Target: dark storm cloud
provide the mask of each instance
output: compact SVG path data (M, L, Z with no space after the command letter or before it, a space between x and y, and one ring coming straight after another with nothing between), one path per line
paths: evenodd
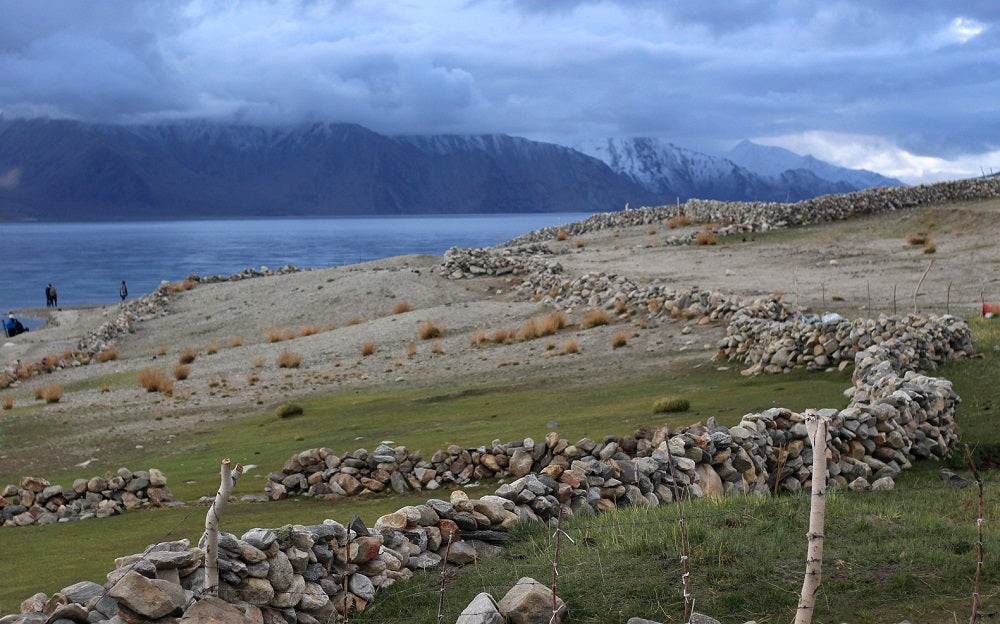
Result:
M869 137L867 144L920 157L954 159L1000 151L1000 112L994 95L1000 91L1000 3L985 2L746 0L709 1L473 0L341 0L125 1L81 2L0 0L0 110L6 116L46 116L129 123L197 117L280 123L320 120L355 122L384 133L502 132L568 143L584 137L647 134L685 145L724 145L748 136L819 151L855 137ZM840 159L862 159L861 152L838 151Z

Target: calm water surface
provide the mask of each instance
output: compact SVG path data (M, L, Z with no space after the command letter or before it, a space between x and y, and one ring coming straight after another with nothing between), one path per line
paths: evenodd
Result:
M45 306L44 287L51 282L57 289L60 306L117 302L120 280L126 280L131 297L153 291L162 280L179 281L191 273L203 275L236 273L248 267L296 265L302 268L323 268L412 253L442 255L450 246L483 247L498 244L535 229L582 220L590 214L578 213L548 214L416 216L411 217L226 220L100 223L0 223L0 310Z

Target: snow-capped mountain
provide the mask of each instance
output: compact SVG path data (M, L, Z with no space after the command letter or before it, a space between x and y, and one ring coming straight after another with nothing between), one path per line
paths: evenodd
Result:
M811 155L802 156L784 148L757 144L747 140L743 140L721 156L757 174L768 176L777 176L786 171L800 169L810 171L818 177L833 182L845 182L858 189L874 187L903 185L901 181L868 170L844 168L815 158Z
M845 172L853 171L831 165L810 157L800 157L784 150L798 160L785 159L793 166L783 167L767 160L762 152L757 164L769 163L766 170L744 165L731 159L705 154L652 138L636 137L600 139L574 145L576 149L603 161L613 170L630 178L647 189L669 200L694 198L732 200L793 201L825 194L849 192L874 185L881 186L900 183L870 172L852 172L864 175L848 176Z

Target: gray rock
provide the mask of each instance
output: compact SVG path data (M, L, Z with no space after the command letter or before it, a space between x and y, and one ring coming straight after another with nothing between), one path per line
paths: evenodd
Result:
M462 612L456 622L456 624L505 624L505 618L500 612L496 601L489 593L480 593L474 598Z

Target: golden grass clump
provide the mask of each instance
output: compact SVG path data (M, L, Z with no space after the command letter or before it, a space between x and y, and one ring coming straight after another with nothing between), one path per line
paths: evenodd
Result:
M494 331L492 337L492 341L496 344L503 344L512 341L517 333L512 330L500 328Z
M185 364L178 364L173 367L172 371L173 377L177 380L184 380L188 378L190 374L190 366Z
M205 346L205 351L207 355L212 355L217 353L220 349L220 345L217 343L213 343Z
M709 229L699 231L695 236L695 244L701 246L715 245L718 239L717 235Z
M173 388L173 383L163 372L156 369L148 368L139 372L138 379L140 386L148 392L164 392L168 386L171 392Z
M420 339L425 340L439 338L443 335L443 329L435 324L433 320L427 318L418 328L417 334Z
M531 318L516 331L516 337L518 341L528 341L542 336L541 322L535 318Z
M611 338L611 346L615 349L626 346L628 341L628 336L627 332L622 331L614 334Z
M165 345L161 345L157 347L156 352L156 356L161 357L166 355L167 351L167 349Z
M167 288L168 293L178 293L194 289L199 284L196 280L189 278L183 281L169 284Z
M564 328L565 328L567 323L565 315L561 312L556 311L549 314L543 319L542 324L543 335L551 335Z
M101 393L107 393L111 391L111 386L108 384L102 384L99 389Z
M361 352L362 356L369 356L374 354L376 347L375 342L369 340L362 344Z
M656 400L653 405L653 414L663 413L682 412L689 410L690 406L688 399L675 395L670 395Z
M937 245L932 239L928 238L924 245L922 253L927 254L932 254L936 253L937 249Z
M563 355L579 353L580 351L580 346L577 340L571 340L563 345L561 352Z
M95 358L98 362L102 363L115 360L118 358L118 353L116 347L113 346L97 353Z
M443 346L439 341L435 341L431 346L431 352L436 355L443 355L444 353Z
M232 348L240 347L244 345L244 340L243 336L235 336L229 340L229 346Z
M59 366L61 362L61 360L59 356L53 353L45 355L42 361L43 366L48 369L53 369Z
M178 363L183 365L184 364L189 364L195 361L197 355L197 351L190 347L185 347L181 352L178 357Z
M396 304L393 309L393 314L401 314L412 310L412 306L409 302L405 301L401 301Z
M580 327L583 329L587 329L603 325L606 325L610 323L610 318L606 310L600 309L592 309L586 313L580 323Z
M277 365L281 368L298 368L300 365L303 359L301 354L287 350L283 350L279 355L277 359Z
M663 310L665 302L663 298L654 298L649 300L647 304L647 308L650 313L654 315L659 314Z
M322 332L322 328L315 326L305 326L299 329L299 337L305 337L317 334Z
M280 327L275 326L270 328L267 335L268 342L273 343L293 339L296 335L294 331L286 330Z
M347 326L359 325L365 322L364 319L357 317L352 317L343 323Z
M413 358L417 353L417 344L413 341L409 341L406 346L406 354L408 358Z
M3 396L2 403L2 410L10 410L14 407L15 399L13 395L7 395Z
M254 368L263 368L266 364L266 360L263 356L259 356L254 359L252 363Z
M47 403L57 403L63 396L63 390L61 386L57 384L53 384L44 388L42 394L42 399Z
M574 241L574 246L579 249L586 247L587 243L584 239L576 239L578 240Z
M569 236L565 229L559 229L555 236L555 241L563 241L567 240Z
M678 215L673 217L666 222L667 227L670 229L674 229L685 226L690 225L692 221L687 215Z
M33 395L35 400L42 400L44 392L44 388L39 387L34 389Z
M470 339L470 346L475 347L479 346L489 341L485 330L480 329L473 334Z
M247 384L251 386L256 384L260 380L259 375L253 372L246 374L246 380Z
M906 240L909 245L914 246L921 246L926 244L929 239L928 235L926 231L921 231L916 234L909 235Z

